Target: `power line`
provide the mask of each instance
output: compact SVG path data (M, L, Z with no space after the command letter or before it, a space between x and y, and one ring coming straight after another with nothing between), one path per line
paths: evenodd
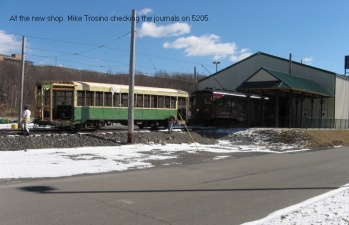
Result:
M120 36L116 38L111 41L107 42L107 43L96 46L93 48L82 51L78 53L74 53L71 55L80 55L80 54L96 50L97 49L103 48L111 43L124 37L129 34L131 33L129 32L127 32L127 33ZM58 57L62 57L64 56L60 56Z
M89 63L85 63L79 62L68 60L62 60L61 58L61 61L72 63L83 65L90 67L101 68L109 69L114 68L119 68L115 66L108 66L94 65ZM156 76L157 80L159 78L163 79L167 79L181 81L190 82L194 83L197 81L193 80L186 80L170 77L166 77ZM34 57L46 58L48 57L33 54L29 54ZM68 67L63 67L66 68ZM146 67L149 68L151 67ZM76 69L75 67L74 69Z
M101 68L119 68L119 66L110 66L96 65L88 63L84 63L70 60L60 59L59 59L60 61L72 63L78 64L85 65L92 67ZM44 58L56 59L56 57L52 56L48 56L38 55L30 53L27 54L30 56ZM122 63L110 60L105 60L103 61L108 61L114 63L118 63L122 64L126 66L128 66L128 64L126 63ZM79 55L82 57L84 57L94 59L99 59L92 57ZM150 69L152 69L152 67L140 66L139 67Z
M105 44L98 45L90 44L83 43L70 41L54 39L41 37L33 36L25 36L28 37L45 40L59 42L72 44L90 46L95 48L93 48L85 51L89 51L94 49L103 48L112 50L125 52L129 52L129 51L108 47L106 46L113 42L120 39L125 36L126 36L131 33L129 32L126 33L116 38L111 41L110 41ZM161 56L151 55L146 52L145 54L137 52L136 54L145 55L150 57L154 57L168 60L173 61L198 65L202 65L200 63L192 62L193 61L181 60L172 58ZM73 55L78 55L81 53L68 53L66 54ZM22 36L24 35L20 35L12 33L14 35L18 36Z
M157 70L151 58L145 48L145 46L144 46L142 41L141 40L140 38L139 40L143 48L146 53L146 54L148 57L150 61L153 66L153 68L157 73ZM137 31L136 34L137 36Z
M106 49L115 51L128 52L130 51L119 49L106 46L130 34L130 32L128 32L104 44L98 45L89 44L78 42L62 40L47 38L28 35L27 37L44 40L58 42L67 43L77 45L89 46L93 48L88 49L78 52L64 52L52 50L44 49L40 48L28 47L26 48L29 49L36 50L62 54L63 55L49 56L43 56L41 57L49 58L54 57L56 61L57 59L62 60L61 57L70 56L76 56L87 57L89 56L81 55L84 53L90 52L99 49ZM138 52L135 54L142 55L146 55L149 59L149 60L152 65L152 67L141 66L137 65L137 67L147 68L151 68L157 72L158 70L155 66L154 62L153 62L152 58L158 58L166 60L179 62L181 63L185 63L193 65L202 65L202 64L194 62L184 60L180 60L172 58L160 56L152 55L148 54L148 53L142 41L141 42L141 43L145 52L146 53L142 53ZM94 59L112 62L116 61L107 60L94 57L89 57ZM21 35L16 34L12 34L14 35L19 36ZM12 46L19 47L21 46L14 45ZM122 64L126 64L124 63L116 62Z

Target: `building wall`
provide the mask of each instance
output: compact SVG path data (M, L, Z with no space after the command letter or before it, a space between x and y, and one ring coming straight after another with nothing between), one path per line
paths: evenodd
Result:
M311 115L311 103L310 99L305 99L304 103L303 104L303 111L308 112L308 117L315 117L319 118L321 117L330 119L331 118L335 118L334 105L335 98L331 98L329 99L327 99L323 104L323 105L321 110L320 99L315 99L313 106L313 115ZM300 109L300 104L298 105L299 109ZM300 112L298 113L304 113L302 112L298 111ZM324 113L324 115L320 115L323 113Z
M347 78L337 76L336 79L336 85L335 96L336 94L335 104L336 108L335 113L335 118L338 119L349 119L349 79Z
M256 72L262 67L270 68L271 69L286 73L289 73L289 60L279 58L260 53L261 54L257 54L241 62L235 64L223 70L219 71L215 75L211 76L204 80L199 82L198 86L199 90L204 89L207 87L221 89L223 88L218 84L220 83L226 90L235 90L239 85ZM298 63L292 63L292 74L312 80L321 85L325 89L334 95L334 83L335 81L333 73L322 70L320 70Z
M261 53L256 53L256 54L227 68L217 72L217 73L203 80L199 81L198 88L200 90L207 88L214 88L219 89L234 90L243 82L255 73L262 67L268 68L289 74L290 65L288 59L284 59ZM343 85L348 85L347 91L349 87L349 81L347 80L343 81L343 84L336 89L335 85L337 76L331 72L319 69L302 64L294 62L292 64L292 74L298 76L312 80L317 83L332 94L339 94L334 92L339 88L341 91ZM334 108L343 102L342 96L337 96L341 98L341 100L334 98L327 99L323 105L322 109L326 111L326 118L337 118L337 116L342 116L347 115L344 118L348 119L348 112L340 113ZM316 99L313 108L313 117L321 117L321 106L318 99ZM309 100L305 100L303 106L304 110L308 109L309 117L311 114L311 104ZM299 113L303 113L300 110L300 103L298 106ZM345 105L346 109L348 110L349 106Z
M0 61L16 62L20 63L21 61L21 55L19 54L3 55L0 54ZM34 63L30 61L25 61L25 63L33 65L32 64Z

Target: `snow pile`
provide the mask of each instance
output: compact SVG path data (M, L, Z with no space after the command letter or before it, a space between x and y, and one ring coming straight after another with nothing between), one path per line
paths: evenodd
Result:
M299 130L288 129L268 128L250 128L246 129L221 129L216 132L226 132L230 135L223 140L225 141L220 141L220 143L225 143L229 142L233 145L239 146L241 149L241 146L255 146L259 149L268 149L272 151L285 151L295 149L306 149L309 144L304 137L304 132Z
M244 225L276 225L313 224L344 224L342 225L349 224L349 184L347 184L342 187L338 189L331 191L319 196L310 199L298 204L279 210L260 220L255 221L242 224Z

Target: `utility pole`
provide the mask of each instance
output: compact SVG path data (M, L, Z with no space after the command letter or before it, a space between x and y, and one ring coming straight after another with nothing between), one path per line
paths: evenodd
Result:
M132 11L131 32L131 36L130 55L130 59L129 76L130 74L129 83L129 93L128 98L129 96L128 107L128 142L129 144L133 144L135 143L134 132L134 87L135 67L135 36L136 16L136 12L134 8Z
M26 39L24 35L22 38L22 45L21 62L21 72L19 82L19 88L20 88L18 96L19 103L18 106L18 124L19 128L23 128L21 126L22 113L23 107L23 88L24 80L25 62L25 47Z
M292 53L290 53L289 56L289 74L292 74Z
M196 66L194 66L194 72L195 86L195 91L197 91L198 87L197 88L198 84L198 80L197 75Z
M216 64L216 74L218 70L218 64L220 64L220 62L218 61L214 61L213 64Z

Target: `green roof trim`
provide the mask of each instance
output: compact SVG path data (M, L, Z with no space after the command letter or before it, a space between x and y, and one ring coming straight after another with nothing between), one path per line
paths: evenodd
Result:
M249 89L252 91L254 89L286 89L295 90L322 96L327 97L332 97L333 95L329 92L320 86L320 85L313 81L305 78L274 70L263 67L262 68L255 73L255 74L250 77L238 87L237 86L236 90L241 91ZM277 79L276 81L265 81L247 82L262 70L266 71L269 74Z

